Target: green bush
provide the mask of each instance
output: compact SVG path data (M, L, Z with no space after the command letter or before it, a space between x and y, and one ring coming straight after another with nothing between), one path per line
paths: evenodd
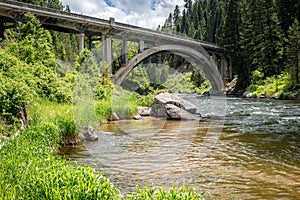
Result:
M112 101L112 111L117 113L122 119L128 119L132 117L133 117L133 115L137 114L138 110L138 105L137 94L133 92L130 92L126 90L123 90L121 87L117 87L113 94Z
M76 126L74 116L72 112L68 112L57 116L53 119L54 123L58 128L59 132L59 138L61 138L60 144L67 144L78 143L80 140L80 131L78 126Z
M52 38L50 32L42 28L39 20L32 14L26 13L24 16L25 23L19 23L18 29L14 34L15 39L13 41L9 41L9 43L6 47L6 50L11 54L17 56L21 60L29 64L41 64L53 70L57 67L56 60L54 50L52 42Z
M49 32L44 31L36 18L33 15L25 14L26 23L21 23L19 27L19 33L15 33L15 39L11 41L6 41L6 45L4 50L0 50L0 117L9 123L11 123L16 116L18 111L22 107L24 108L36 99L48 99L57 102L71 102L73 82L69 75L64 78L59 77L55 70L56 66L56 61L55 56L52 52L51 36L49 36Z
M112 114L112 105L111 100L100 100L96 101L95 109L96 115L100 123L102 122L106 122L107 120L111 118Z
M263 94L270 97L270 96L277 95L279 98L283 92L289 87L289 77L288 73L283 73L283 74L276 76L267 77L266 79L261 80L257 80L256 82L249 86L247 90L252 92L254 97L257 97L263 95Z
M13 79L10 78L5 76L0 72L0 117L9 123L13 123L13 122L17 121L17 117L19 110L25 106L26 104L30 103L32 97L32 93L30 92L30 88L24 82Z

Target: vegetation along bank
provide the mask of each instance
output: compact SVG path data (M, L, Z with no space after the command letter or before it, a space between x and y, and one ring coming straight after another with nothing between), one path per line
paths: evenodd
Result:
M167 189L152 187L137 188L136 192L125 196L103 176L97 173L90 167L85 167L65 160L59 154L59 146L71 143L77 143L81 141L80 128L76 123L71 102L77 78L81 76L78 70L65 71L56 64L56 56L53 49L52 37L50 33L42 28L38 20L32 14L25 14L26 22L19 25L18 29L7 31L7 39L1 42L0 59L0 139L1 146L0 153L0 199L203 199L201 195L190 189L184 187ZM96 77L98 85L93 92L96 105L96 114L99 122L106 120L112 115L111 100L111 91L114 86L110 81L108 74L103 73ZM133 100L126 110L130 109L129 115L136 112L137 105L148 104L145 98L136 99L136 94L121 92L117 101L128 101L128 98ZM76 60L77 66L80 66L80 56ZM17 132L17 137L10 137Z

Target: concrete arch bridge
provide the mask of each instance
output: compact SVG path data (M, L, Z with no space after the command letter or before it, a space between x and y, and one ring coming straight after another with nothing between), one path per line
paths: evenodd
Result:
M38 18L45 29L69 33L78 35L78 46L80 52L83 48L86 40L90 49L93 40L102 40L102 60L110 64L113 62L112 49L112 43L114 39L122 40L122 48L121 52L123 65L114 75L114 82L119 85L132 69L144 60L157 53L168 51L172 53L183 57L188 61L196 66L205 73L206 77L212 84L212 93L219 93L223 88L224 84L232 79L232 69L230 56L222 46L215 44L197 40L184 36L168 33L117 22L112 17L108 20L92 17L80 14L65 12L10 0L0 0L0 37L4 37L5 30L15 26L18 22L23 20L24 14L29 12L34 14ZM128 55L127 42L130 41L137 42L139 45L138 49L139 53L130 60L128 60Z

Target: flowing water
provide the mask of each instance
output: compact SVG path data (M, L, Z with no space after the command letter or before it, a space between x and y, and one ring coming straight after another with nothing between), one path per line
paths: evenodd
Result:
M87 143L82 147L64 149L65 153L71 160L75 160L80 163L90 165L98 171L103 172L106 177L124 193L133 192L136 185L143 185L145 180L148 185L169 187L175 184L179 186L183 184L193 187L200 192L205 190L208 197L220 199L300 199L300 101L282 101L230 98L214 101L209 97L202 97L185 95L184 97L197 105L199 111L204 118L200 122L190 121L169 121L147 117L139 121L121 121L99 127L104 132L99 134L99 141ZM221 104L222 108L227 106L227 112L218 112Z

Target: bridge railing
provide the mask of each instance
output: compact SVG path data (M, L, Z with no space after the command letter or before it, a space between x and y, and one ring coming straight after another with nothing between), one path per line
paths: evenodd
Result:
M220 49L224 50L224 46L217 44L204 41L192 38L184 34L180 33L171 33L160 31L155 30L147 28L137 27L139 26L134 26L122 23L116 23L116 25L126 27L129 29L133 29L146 33L151 33L157 36L168 37L174 39L179 39L183 40L187 42L191 42L204 45L209 46ZM176 38L175 37L176 35Z

